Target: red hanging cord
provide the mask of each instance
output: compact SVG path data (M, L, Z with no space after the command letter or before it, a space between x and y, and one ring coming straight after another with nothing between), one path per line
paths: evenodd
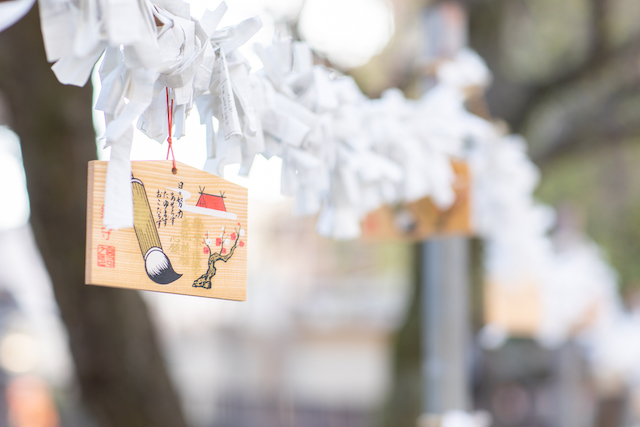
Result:
M167 86L166 91L167 104L168 126L168 136L167 141L168 143L167 160L169 159L169 154L171 153L173 161L172 173L175 174L177 173L176 163L175 156L172 145L172 138L173 116L173 98L169 104L169 89Z

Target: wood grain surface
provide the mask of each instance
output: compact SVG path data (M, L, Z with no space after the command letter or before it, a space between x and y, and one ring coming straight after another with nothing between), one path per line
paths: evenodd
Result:
M107 230L103 225L104 194L107 166L108 162L93 161L89 163L88 182L87 229L85 280L87 284L163 292L235 300L246 300L246 279L248 238L247 215L248 189L177 162L177 174L172 174L172 161L132 161L132 190L134 202L134 229Z

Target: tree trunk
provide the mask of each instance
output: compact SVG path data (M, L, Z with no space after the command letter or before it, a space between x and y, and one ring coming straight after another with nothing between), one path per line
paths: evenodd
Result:
M388 399L382 411L382 415L378 424L380 427L411 426L416 425L417 420L422 412L422 377L421 354L421 287L420 264L422 245L414 244L414 265L415 271L411 298L407 310L405 322L396 334L393 352L394 363L393 365L394 379Z
M90 83L83 88L64 86L57 81L46 60L39 24L37 6L17 24L0 34L0 90L6 98L11 116L10 125L21 138L24 162L31 205L31 222L39 247L52 280L56 298L69 333L70 343L84 402L100 426L134 427L180 427L186 425L179 403L179 399L170 382L146 307L138 293L133 291L86 286L84 280L86 195L87 181L87 162L96 158L95 137L92 120L92 89Z

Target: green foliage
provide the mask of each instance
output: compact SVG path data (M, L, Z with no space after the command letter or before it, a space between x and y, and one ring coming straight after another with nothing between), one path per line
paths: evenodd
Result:
M640 289L640 167L640 139L632 139L620 143L612 142L556 158L544 166L542 172L543 179L537 193L540 200L556 207L571 206L581 214L584 231L601 246L605 255L619 274L621 285L625 291Z

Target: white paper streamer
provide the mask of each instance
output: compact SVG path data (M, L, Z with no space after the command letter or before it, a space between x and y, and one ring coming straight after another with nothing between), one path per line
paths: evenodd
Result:
M14 0L8 1L0 2L0 32L11 26L23 17L31 8L35 2L35 0Z

